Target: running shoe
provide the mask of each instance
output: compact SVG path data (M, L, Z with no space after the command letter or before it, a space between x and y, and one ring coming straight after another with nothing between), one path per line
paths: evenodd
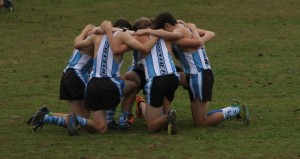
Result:
M68 117L68 122L67 126L69 135L72 136L78 135L78 127L79 129L77 117L75 114L69 114Z
M143 116L141 108L139 106L140 103L143 102L144 102L144 98L141 96L136 96L136 108L135 113L137 118L143 118Z
M45 105L42 107L34 114L28 119L27 124L30 125L31 125L33 119L38 113L38 112L42 112L46 114L50 114L48 113L50 112L46 105Z
M126 123L119 123L117 124L117 128L121 130L129 130L130 128L130 126L128 122L124 122Z
M175 135L173 134L177 133L178 130L177 130L175 122L176 120L176 114L177 114L175 110L170 110L168 113L167 117L168 123L168 135Z
M8 9L10 12L14 12L14 8L13 5L12 0L4 0L4 7Z
M242 121L246 127L247 126L250 125L250 116L249 112L248 107L244 102L244 104L240 104L240 102L236 100L234 100L234 103L230 106L235 107L239 107L240 111L239 115L237 115L236 119L237 117L237 119Z
M34 117L32 119L30 124L31 126L31 130L34 132L38 131L37 130L42 128L44 123L43 120L44 122L44 118L46 114L44 112L40 111L38 111Z
M243 122L245 126L251 125L250 124L250 116L248 108L248 107L245 103L241 105L240 110L240 115L239 113L240 118Z
M115 120L113 120L107 123L108 130L109 129L118 129L118 126Z

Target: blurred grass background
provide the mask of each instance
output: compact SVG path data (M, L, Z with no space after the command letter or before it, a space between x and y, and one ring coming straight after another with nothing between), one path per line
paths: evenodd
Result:
M101 158L300 158L299 124L300 94L300 56L299 52L300 22L300 3L296 0L281 1L277 0L254 0L250 1L240 0L205 0L201 1L193 0L188 1L180 0L142 0L138 1L134 0L123 1L119 0L42 0L14 0L15 12L10 14L5 8L0 8L0 54L0 100L0 128L0 150L1 158L82 158L86 159ZM62 72L73 50L73 40L81 31L86 24L98 25L104 20L114 21L119 18L127 18L132 22L141 17L154 17L162 11L170 11L176 18L195 23L198 27L216 32L216 38L206 46L215 77L213 96L209 109L219 109L230 104L233 98L249 104L252 122L250 126L245 127L235 120L228 120L214 127L194 128L192 124L187 92L179 87L172 105L178 111L177 125L180 130L179 134L172 136L167 136L165 131L155 134L148 134L143 120L137 119L131 130L127 131L110 131L105 135L91 134L82 130L79 137L69 137L65 129L57 126L45 125L43 129L36 133L32 133L25 122L41 105L47 104L52 111L63 112L69 112L67 101L58 101L59 83ZM125 56L123 73L131 61L131 53Z

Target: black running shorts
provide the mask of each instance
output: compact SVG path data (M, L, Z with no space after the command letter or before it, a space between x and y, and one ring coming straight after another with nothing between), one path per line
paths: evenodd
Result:
M204 71L197 73L199 74L191 75L187 76L187 81L189 84L189 93L190 101L193 101L198 98L199 99L202 101L211 101L212 99L212 93L214 80L214 76L212 72L212 70L208 69L206 70L202 70Z
M92 77L88 83L85 96L85 105L88 111L89 110L93 111L100 110L107 110L115 108L120 102L120 93L118 87L114 84L110 78L98 78Z
M148 80L145 88L146 94L148 96L150 95L150 105L157 108L162 106L163 104L164 97L168 98L166 99L170 101L171 101L174 99L174 95L179 83L179 78L173 74L168 74L170 75L165 75L154 77L153 80ZM147 98L148 100L149 98L147 97Z
M60 84L60 90L59 99L62 100L84 100L85 85L83 81L78 77L74 69L67 69L65 73L63 73Z

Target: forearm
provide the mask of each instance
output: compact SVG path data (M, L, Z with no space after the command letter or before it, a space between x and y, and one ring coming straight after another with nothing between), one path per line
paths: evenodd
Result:
M110 46L114 54L116 54L123 53L121 52L125 49L122 49L122 46L121 48L117 40L113 35L112 30L112 28L108 28L110 29L106 29L105 31L109 41Z
M152 48L156 43L158 39L159 38L155 36L154 35L151 39L146 42L145 41L143 48L145 49L141 50L142 53L147 54L151 51Z
M195 47L198 47L205 45L204 44L204 43L199 34L197 30L197 28L190 28L190 29L192 32L192 38L196 44L197 45L199 45Z
M148 31L147 29L148 34L152 35L165 39L169 40L173 40L181 38L181 35L176 33L166 31L162 30L155 30L149 29Z
M97 34L103 34L106 32L100 27L95 27L93 30L94 33ZM112 31L113 32L122 31L122 29L118 28L114 28L113 26Z
M204 43L209 41L213 39L214 39L215 35L215 33L214 32L201 29L197 29L197 31L199 34L201 38Z

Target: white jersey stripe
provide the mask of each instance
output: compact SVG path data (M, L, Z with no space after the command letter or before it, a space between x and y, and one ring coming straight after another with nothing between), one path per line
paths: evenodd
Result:
M175 66L168 51L164 41L163 39L159 39L156 44L152 47L151 52L143 59L142 60L145 70L146 75L146 79L151 78L158 76L170 74L175 74L177 75L175 70Z
M100 44L99 48L97 52L96 60L94 60L94 68L92 73L92 77L110 77L108 78L115 77L119 77L120 75L120 69L123 63L123 59L120 63L116 63L114 60L113 53L110 47L107 36L105 35L103 35L102 40ZM116 35L116 34L117 33L113 34Z

